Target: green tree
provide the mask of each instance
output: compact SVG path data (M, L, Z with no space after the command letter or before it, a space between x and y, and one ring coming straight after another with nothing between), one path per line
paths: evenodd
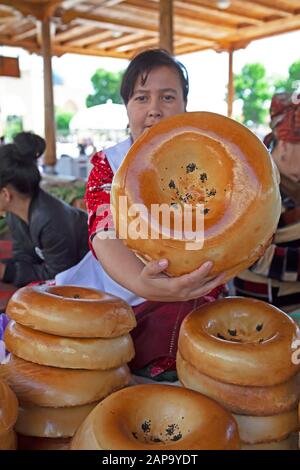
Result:
M14 115L11 115L7 116L4 134L6 138L8 141L12 141L15 136L20 132L23 131L23 121L21 116Z
M291 65L288 70L288 77L286 78L281 78L276 81L275 82L275 91L278 92L282 92L286 91L289 92L293 92L298 89L300 88L300 59L292 64Z
M122 77L122 72L113 72L107 71L103 69L98 69L91 78L91 81L94 89L94 93L87 96L86 101L87 107L91 107L97 105L106 103L109 98L115 103L122 103L119 91Z
M252 64L246 64L242 69L241 74L234 74L235 99L239 99L243 100L243 123L248 126L251 126L265 123L267 118L269 105L272 94L272 82L266 75L265 67L259 63L254 63Z
M74 114L71 112L65 111L61 109L56 109L55 114L56 128L59 134L64 136L69 134L69 125L72 118Z

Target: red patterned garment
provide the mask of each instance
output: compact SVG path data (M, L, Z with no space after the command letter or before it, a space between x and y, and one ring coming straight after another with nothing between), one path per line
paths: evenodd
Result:
M90 248L95 255L92 245L92 239L97 232L101 230L106 230L112 226L112 220L111 213L109 208L111 187L113 176L113 172L107 159L104 152L98 152L92 157L91 162L94 166L90 173L85 195L85 201L88 212L88 227ZM107 210L102 209L105 204L107 206Z
M235 291L236 295L251 297L271 303L289 313L294 312L300 312L300 199L299 195L300 189L300 184L292 181L281 173L280 189L282 202L282 211L276 233L272 243L261 258L252 266L234 279ZM265 137L264 142L267 147L272 149L278 140L295 144L300 144L300 95L283 92L275 94L272 99L270 108L271 126L272 132Z
M285 92L274 95L271 102L270 111L270 118L271 116L270 126L272 130L264 139L265 145L269 148L274 138L278 140L294 143L300 143L300 95Z
M296 143L300 142L300 112L299 97L289 93L279 93L273 96L270 109L271 121L271 127L277 138L279 140Z

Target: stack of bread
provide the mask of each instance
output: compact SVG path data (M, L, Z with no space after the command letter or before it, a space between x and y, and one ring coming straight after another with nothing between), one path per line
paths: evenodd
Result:
M16 397L14 393L10 388L4 381L0 379L0 450L16 450L16 436L13 427L17 419L18 406L18 402ZM0 364L0 369L2 367Z
M15 428L20 435L19 448L45 449L66 448L69 440L74 434L80 424L98 402L115 390L122 388L130 383L131 377L127 363L134 357L134 348L129 332L137 324L132 309L121 299L96 290L69 286L36 286L22 288L15 293L8 304L7 313L11 319L4 336L6 347L11 354L7 362L1 369L1 374L15 392L20 402L18 419Z
M216 400L232 412L238 424L243 449L297 449L298 406L300 387L300 364L293 359L295 345L300 337L299 328L293 320L277 308L261 301L239 297L233 297L207 304L190 313L183 322L179 336L177 363L178 376L184 386L202 393Z

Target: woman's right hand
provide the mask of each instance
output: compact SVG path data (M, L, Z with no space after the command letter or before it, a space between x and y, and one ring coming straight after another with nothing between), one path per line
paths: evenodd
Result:
M212 279L208 276L213 264L209 261L205 263L197 269L190 273L177 277L170 277L162 272L168 267L168 261L164 259L163 260L153 261L149 262L142 270L137 280L136 290L139 292L139 295L149 300L168 301L168 302L189 300L198 298L208 294L212 290L221 284L225 276L225 272Z
M145 265L141 260L118 239L110 239L102 240L95 236L93 240L93 247L97 256L103 267L112 279L124 287L137 295L146 299L165 302L180 301L195 299L205 295L223 282L225 275L222 274L212 279L209 273L212 267L212 262L205 263L193 272L177 277L169 277L164 272L168 265L168 261L163 259L156 261L151 261Z

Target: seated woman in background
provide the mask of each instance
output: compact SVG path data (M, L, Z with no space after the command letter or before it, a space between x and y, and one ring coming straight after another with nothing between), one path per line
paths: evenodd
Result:
M87 216L85 212L70 206L43 191L40 187L41 176L38 169L37 160L43 153L45 149L45 141L40 137L29 132L22 132L15 137L14 143L0 146L0 211L5 212L13 243L13 257L9 259L0 259L0 280L20 287L34 281L40 281L54 278L56 274L78 263L84 256L88 250Z
M234 280L235 292L238 295L253 297L269 302L289 313L300 311L300 106L299 99L293 99L293 95L286 93L281 93L273 96L270 111L272 132L266 136L264 143L270 149L273 158L279 170L281 179L280 186L282 201L282 212L273 243L269 246L264 255L250 269L243 272Z

